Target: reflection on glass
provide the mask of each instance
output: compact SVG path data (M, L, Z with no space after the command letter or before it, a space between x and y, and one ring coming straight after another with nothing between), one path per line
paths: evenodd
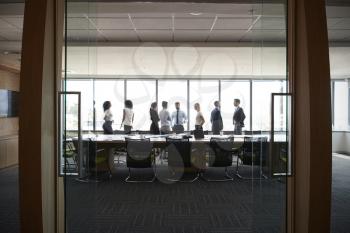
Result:
M82 130L93 130L93 80L68 80L67 83L67 91L72 91L81 92L81 118ZM74 101L70 102L67 98L66 104L67 110L66 117L66 121L67 130L75 130L77 127L77 111L76 111L78 103Z
M114 123L113 124L113 130L119 129L122 116L122 110L124 107L124 81L122 80L115 81L103 80L95 80L95 100L96 122L96 130L102 130L102 125L104 121L104 114L102 104L103 106L104 101L110 101L112 105L111 110L113 114Z
M194 81L190 81L190 91L189 89L190 97L190 119L189 117L190 123L190 130L194 129L195 125L195 118L197 113L194 109L194 104L199 103L201 107L201 111L203 115L206 123L202 126L204 130L211 130L210 116L211 112L214 108L214 101L219 100L219 81L205 81L201 80L197 81L192 80Z
M241 103L240 105L243 109L246 116L246 118L244 122L245 126L242 130L250 130L250 81L221 81L221 104L222 108L221 112L223 118L224 130L228 130L230 131L234 130L233 119L233 114L235 110L233 104L234 99L240 99Z
M151 103L156 101L156 81L127 81L127 98L133 102L134 119L133 128L135 130L149 130L151 122L150 119L149 111ZM121 109L120 110L122 113Z

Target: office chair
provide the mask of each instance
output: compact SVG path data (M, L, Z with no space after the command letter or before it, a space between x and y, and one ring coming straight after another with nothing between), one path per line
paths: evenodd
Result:
M83 139L80 147L82 159L78 161L82 161L82 164L78 163L79 169L77 170L83 171L84 174L79 174L79 178L77 180L85 182L98 182L106 180L106 173L109 180L112 176L112 173L109 167L108 162L108 156L105 152L105 149L97 147L97 143L89 138L90 139ZM77 152L78 144L78 140L73 138L73 143Z
M152 182L154 181L156 177L154 157L152 151L152 145L149 138L145 139L134 139L126 138L126 151L127 155L126 160L126 165L128 169L128 176L125 180L125 182L131 182L135 183L146 182ZM152 179L148 180L138 180L132 179L131 174L131 168L136 169L152 168L153 170L153 175Z
M213 137L210 139L210 143L209 145L210 149L209 152L208 167L221 167L225 168L225 178L223 179L210 179L205 177L204 173L202 173L202 178L207 181L215 181L213 182L222 181L232 181L233 177L229 175L228 171L228 167L232 166L232 154L234 151L233 145L234 141L234 137L224 138L217 138Z
M173 178L167 180L171 181L178 182L178 181L183 182L193 182L199 178L199 174L198 169L193 166L192 159L191 143L190 143L188 138L185 139L181 138L175 138L167 137L166 140L166 145L167 145L166 149L168 153L168 166L172 171L173 177L176 173L176 170L180 170L182 172L181 176L183 176L179 179L175 179ZM187 170L195 170L195 174L193 178L188 180L182 179Z
M268 144L267 141L267 137L260 137L256 138L250 137L244 137L244 141L242 147L238 153L237 152L236 176L240 178L241 179L257 179L268 178L263 174L262 170L262 167L266 159L267 153ZM256 178L252 177L246 177L242 176L239 172L239 164L248 166L252 166L252 170L254 166L259 165L260 167L260 177ZM241 163L238 162L241 161Z

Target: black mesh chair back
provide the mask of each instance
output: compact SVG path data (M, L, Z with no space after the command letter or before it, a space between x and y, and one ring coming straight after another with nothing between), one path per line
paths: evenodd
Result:
M166 143L167 141L168 160L168 166L173 167L183 167L185 168L192 167L191 158L191 145L188 138L187 139L166 137Z
M211 150L209 154L209 166L212 167L228 167L232 165L232 159L233 147L234 139L233 137L225 138L218 138L212 137L210 140L210 148Z
M265 156L267 148L267 138L265 137L244 137L244 142L242 146L242 158L241 158L244 164L251 164L253 158L253 164L259 164L261 158L265 158Z
M153 162L152 155L152 145L150 141L150 139L134 139L126 138L126 148L127 156L126 161L128 169L129 168L148 168L152 167Z

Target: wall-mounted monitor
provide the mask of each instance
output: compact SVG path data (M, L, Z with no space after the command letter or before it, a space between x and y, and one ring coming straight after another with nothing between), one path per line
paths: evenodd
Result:
M19 92L15 91L6 90L4 89L0 89L0 118L13 117L18 117L19 103Z

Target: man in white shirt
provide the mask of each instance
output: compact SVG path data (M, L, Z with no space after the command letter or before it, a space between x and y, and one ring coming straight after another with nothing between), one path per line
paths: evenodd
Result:
M172 119L173 131L175 131L177 133L183 133L184 131L184 126L183 126L187 121L187 117L185 113L181 110L180 109L180 104L181 103L177 102L175 104L176 111L173 112L171 118Z
M159 113L159 115L161 126L160 130L161 134L169 134L171 131L170 127L171 125L171 119L169 111L167 110L168 104L168 102L164 101L162 103L162 109Z

